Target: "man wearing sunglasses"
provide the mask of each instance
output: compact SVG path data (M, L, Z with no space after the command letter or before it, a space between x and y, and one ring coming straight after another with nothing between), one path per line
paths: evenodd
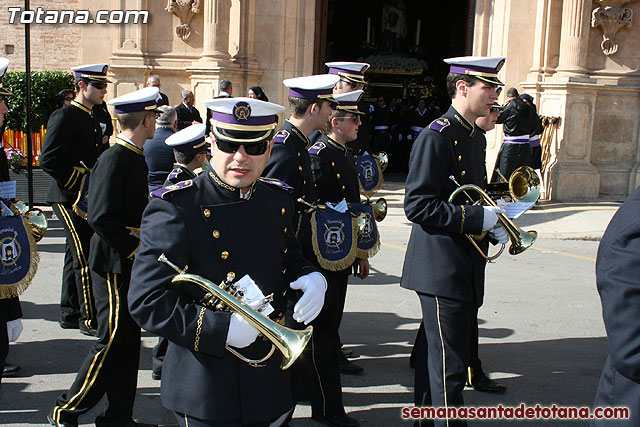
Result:
M325 263L321 271L327 280L329 292L323 310L313 324L314 328L313 346L307 346L303 359L309 378L305 386L310 389L311 396L312 418L330 426L356 427L360 424L357 420L346 414L342 398L340 357L342 357L339 329L346 297L348 278L353 270L360 279L367 278L369 271L369 263L366 259L356 259L352 266L331 268ZM359 181L354 158L346 146L347 142L355 140L361 123L360 118L363 114L358 109L357 104L364 91L359 90L333 95L338 102L325 127L323 136L309 149L316 198L315 202L321 205L327 202L337 204L344 200L349 203L360 203ZM356 374L362 373L362 367L352 364L359 371L349 373ZM318 264L322 258L318 252ZM346 248L351 245L345 242Z
M161 254L178 267L218 284L228 279L235 282L248 274L264 295L272 295L270 318L282 323L287 293L299 289L304 293L294 310L294 318L307 325L319 314L324 301L326 281L303 256L294 233L294 204L289 194L290 187L279 180L260 178L271 153L277 115L285 110L279 105L248 98L220 98L203 102L212 111L213 135L212 160L207 170L196 178L154 191L144 215L141 230L141 246L136 255L129 298L129 306L132 316L146 330L169 340L162 375L162 404L173 412L179 426L219 426L223 425L280 426L292 409L289 370L280 370L281 357L279 351L256 368L244 362L227 350L227 346L251 359L260 359L268 353L271 346L269 341L258 338L259 332L238 313L218 310L201 304L203 294L197 295L187 284L167 289L177 271L157 260ZM179 292L191 293L191 298L180 296Z
M107 90L107 64L94 64L74 67L76 96L71 104L54 111L50 117L40 159L40 167L53 178L50 184L46 201L52 204L53 210L62 223L68 244L72 248L73 266L75 281L63 281L62 285L59 322L63 329L80 329L82 333L95 335L97 328L88 262L89 256L89 243L93 232L85 220L72 209L72 204L78 199L84 176L89 174L101 152L102 140L102 130L92 111L93 107L102 103Z

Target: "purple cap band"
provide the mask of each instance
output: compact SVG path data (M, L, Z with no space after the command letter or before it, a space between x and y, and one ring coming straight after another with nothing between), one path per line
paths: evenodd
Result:
M272 124L276 122L276 115L258 116L251 116L247 118L242 120L238 120L235 115L231 114L227 114L214 111L212 113L212 118L216 121L223 123L238 125L255 126L268 125Z
M128 113L141 111L145 111L147 106L157 106L155 99L150 101L141 102L135 103L131 103L114 106L115 112L120 114L124 113Z
M338 104L339 107L358 106L358 102L356 101L339 101Z
M494 68L481 67L477 66L465 65L464 66L460 65L452 65L450 68L450 73L459 74L464 74L468 71L473 71L486 73L493 74L497 74L496 69Z
M332 86L331 88L310 90L306 90L297 88L296 89L290 88L289 91L289 96L297 98L308 99L315 99L322 95L330 95L334 92Z
M205 146L204 144L205 138L203 137L197 139L183 144L172 146L172 147L174 151L183 152L187 152L194 151L195 147L203 143L202 147L198 147L202 150Z
M337 75L342 72L343 73L351 74L360 76L364 76L363 72L358 71L354 71L337 68L330 67L328 73L331 74Z

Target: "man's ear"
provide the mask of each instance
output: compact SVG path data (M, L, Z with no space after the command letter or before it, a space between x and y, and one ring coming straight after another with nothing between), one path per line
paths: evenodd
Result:
M463 80L460 80L456 81L456 88L458 92L459 93L463 96L466 96L467 92L468 84Z

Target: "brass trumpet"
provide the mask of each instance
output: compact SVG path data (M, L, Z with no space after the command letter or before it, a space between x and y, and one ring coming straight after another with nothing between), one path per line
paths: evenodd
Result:
M530 247L534 243L537 238L537 231L524 231L518 227L515 223L504 214L499 213L498 215L498 221L506 231L509 237L511 245L508 252L512 255L516 255L521 253ZM463 191L469 200L474 201L466 191L475 191L479 196L480 199L473 205L497 206L491 197L483 190L479 187L472 184L460 185L452 175L450 177L458 187L452 193L449 198L449 203L453 203L453 200ZM536 198L539 193L539 180L534 171L533 174L534 178L530 182L526 182L526 174L514 172L511 177L509 183L515 190L522 188L528 188L532 191ZM466 235L469 240L483 257L489 262L499 257L503 251L505 246L504 243L498 253L490 257L482 251L475 241L474 237L470 235ZM521 199L516 200L529 200L528 194L523 194ZM511 181L516 181L513 185Z
M387 153L383 151L382 151L377 154L372 156L377 160L378 164L379 162L381 172L385 171L388 165L389 159Z
M41 209L37 208L28 209L24 201L18 200L11 204L10 208L14 214L22 216L26 219L30 227L31 232L35 242L39 242L46 234L48 227L48 222L44 213Z
M380 222L385 218L387 213L388 207L386 199L380 197L376 202L371 204L375 221Z
M202 305L216 310L225 309L239 314L266 337L272 344L271 350L266 356L259 360L249 360L230 347L226 347L230 352L252 366L257 367L271 356L276 348L282 353L281 369L285 370L291 366L300 355L306 346L312 335L313 327L309 326L301 331L292 330L275 322L249 306L220 286L198 275L186 274L186 269L181 269L171 263L163 253L157 260L171 266L178 274L171 279L171 287L176 290L180 290L180 283L184 282L193 283L206 292ZM228 290L235 276L230 274L227 278L226 286Z
M541 185L539 177L531 167L525 166L521 166L513 172L508 182L504 178L498 171L498 173L501 178L501 182L487 184L486 191L493 199L510 196L513 201L524 202L535 202L538 198L540 193Z

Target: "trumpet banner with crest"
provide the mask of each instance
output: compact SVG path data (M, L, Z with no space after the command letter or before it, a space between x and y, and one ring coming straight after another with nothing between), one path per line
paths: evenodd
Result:
M39 261L39 255L29 224L22 216L2 216L0 220L0 298L4 299L18 296L28 287L36 273Z
M320 266L331 271L339 271L350 267L354 262L356 258L356 249L357 237L355 220L349 212L342 213L331 209L317 210L313 212L311 217L312 237L312 245Z
M350 211L357 216L363 214L365 217L365 224L364 228L357 238L356 251L356 256L359 258L369 258L374 256L379 251L380 245L379 233L376 222L374 218L372 206L367 203L350 203L349 206Z
M356 165L361 194L368 198L372 197L375 193L382 186L383 180L382 170L379 163L374 156L366 152L364 154L356 157Z

